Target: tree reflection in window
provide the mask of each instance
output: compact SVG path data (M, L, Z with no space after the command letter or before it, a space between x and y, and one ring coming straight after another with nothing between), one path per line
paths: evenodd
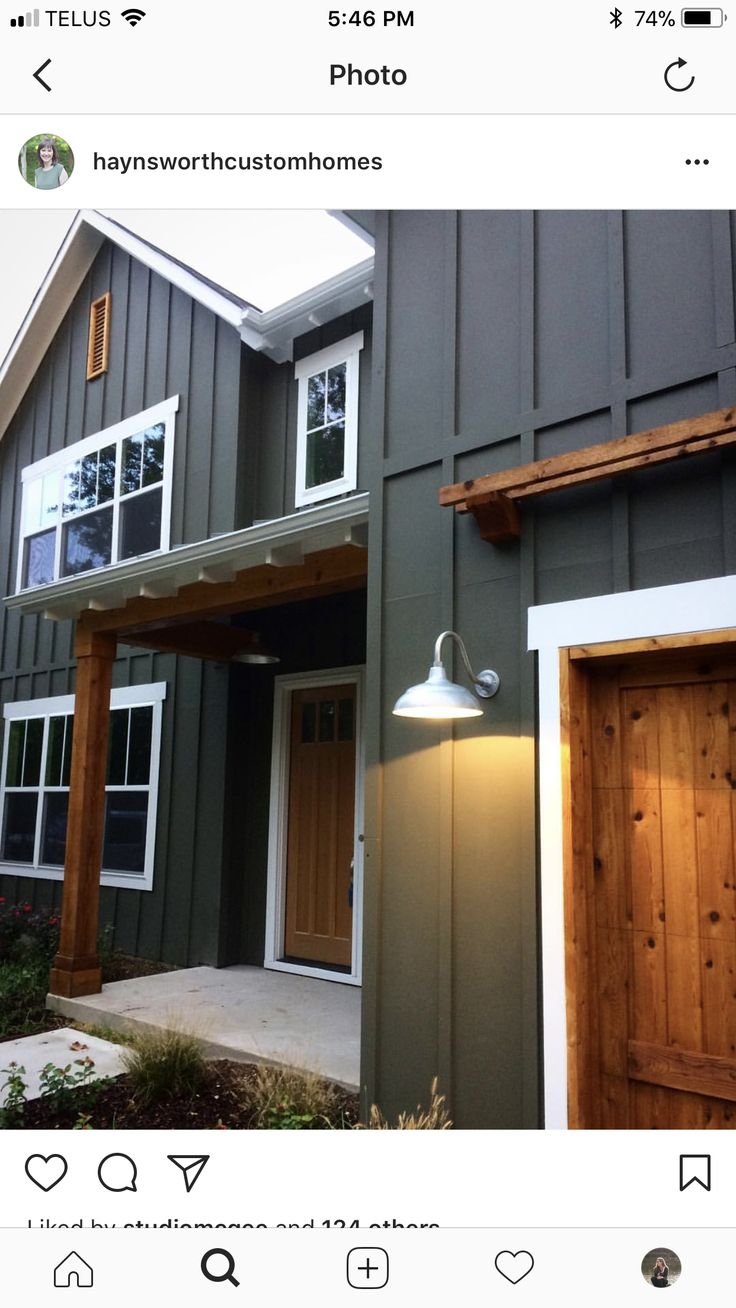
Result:
M346 390L347 366L344 362L308 378L307 411L306 488L310 489L340 479L344 473Z

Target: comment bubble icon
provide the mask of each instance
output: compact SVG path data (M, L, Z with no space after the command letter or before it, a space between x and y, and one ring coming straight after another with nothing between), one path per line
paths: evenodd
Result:
M98 1167L98 1178L103 1187L112 1192L117 1193L127 1191L136 1192L137 1167L133 1159L128 1155L121 1153L113 1153L103 1158Z

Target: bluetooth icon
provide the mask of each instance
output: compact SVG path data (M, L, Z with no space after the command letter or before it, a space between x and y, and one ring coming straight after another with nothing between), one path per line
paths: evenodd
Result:
M610 24L614 25L615 29L618 29L622 24L622 11L616 7L613 11L609 11L611 15L610 20Z

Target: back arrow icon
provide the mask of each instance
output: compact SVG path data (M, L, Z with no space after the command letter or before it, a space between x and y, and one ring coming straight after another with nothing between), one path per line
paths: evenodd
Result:
M51 91L51 87L46 83L40 75L51 63L51 59L49 58L33 73L33 77L39 82L41 86L49 92Z
M679 57L678 60L673 62L665 69L664 76L665 83L670 90L677 92L683 92L688 90L693 86L695 79L693 75L689 82L684 86L673 85L669 78L670 71L675 68L681 68L685 66L687 61Z

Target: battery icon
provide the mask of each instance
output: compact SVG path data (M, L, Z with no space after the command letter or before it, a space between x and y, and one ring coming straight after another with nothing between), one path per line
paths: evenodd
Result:
M694 9L683 9L681 13L681 22L684 27L708 27L712 28L724 26L724 11L719 8L696 8Z

